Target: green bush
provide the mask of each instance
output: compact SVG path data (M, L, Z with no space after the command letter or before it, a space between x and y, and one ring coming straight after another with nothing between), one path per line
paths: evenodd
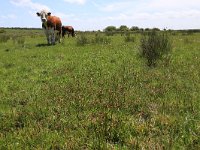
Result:
M141 50L141 56L145 58L147 61L147 65L150 66L155 66L157 60L162 58L163 56L163 55L167 54L171 51L172 47L171 46L171 42L169 36L164 32L162 33L154 31L152 31L145 34L144 33L141 39L141 46L140 44Z

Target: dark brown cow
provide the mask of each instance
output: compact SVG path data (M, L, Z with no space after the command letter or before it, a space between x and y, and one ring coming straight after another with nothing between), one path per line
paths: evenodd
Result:
M44 10L43 10L39 13L38 11L37 14L40 18L41 17L42 24L42 28L43 28L47 38L48 44L55 44L56 38L57 35L58 37L59 42L61 42L62 25L62 23L59 17L53 16L51 16L51 13ZM57 34L55 33L58 32Z
M71 34L72 37L75 37L75 32L73 27L71 26L62 26L62 37L64 38L66 33L67 35L68 33L68 38Z

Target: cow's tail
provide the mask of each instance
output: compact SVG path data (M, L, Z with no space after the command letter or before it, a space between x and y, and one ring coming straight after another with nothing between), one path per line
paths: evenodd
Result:
M73 27L72 30L72 37L75 37L75 31Z
M62 37L63 38L64 38L66 30L65 32L65 29L63 25L62 27L62 35L61 33Z

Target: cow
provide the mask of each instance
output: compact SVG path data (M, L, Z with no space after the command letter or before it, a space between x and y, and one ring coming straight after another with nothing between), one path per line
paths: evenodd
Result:
M72 37L75 37L75 32L73 27L71 26L62 26L62 38L64 38L66 33L68 34L68 38L71 34Z
M43 11L39 12L36 13L39 18L40 16L42 23L42 27L45 33L47 40L48 44L51 45L51 44L54 45L56 40L56 35L58 38L59 42L61 42L62 27L62 23L59 17L53 16L51 16L51 12L45 11L47 10L41 10Z

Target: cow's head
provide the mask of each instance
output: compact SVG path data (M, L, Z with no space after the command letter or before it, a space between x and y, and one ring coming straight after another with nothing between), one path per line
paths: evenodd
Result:
M44 23L47 21L47 17L51 15L51 12L45 11L47 10L43 10L40 12L35 13L40 17L41 17L41 21Z

